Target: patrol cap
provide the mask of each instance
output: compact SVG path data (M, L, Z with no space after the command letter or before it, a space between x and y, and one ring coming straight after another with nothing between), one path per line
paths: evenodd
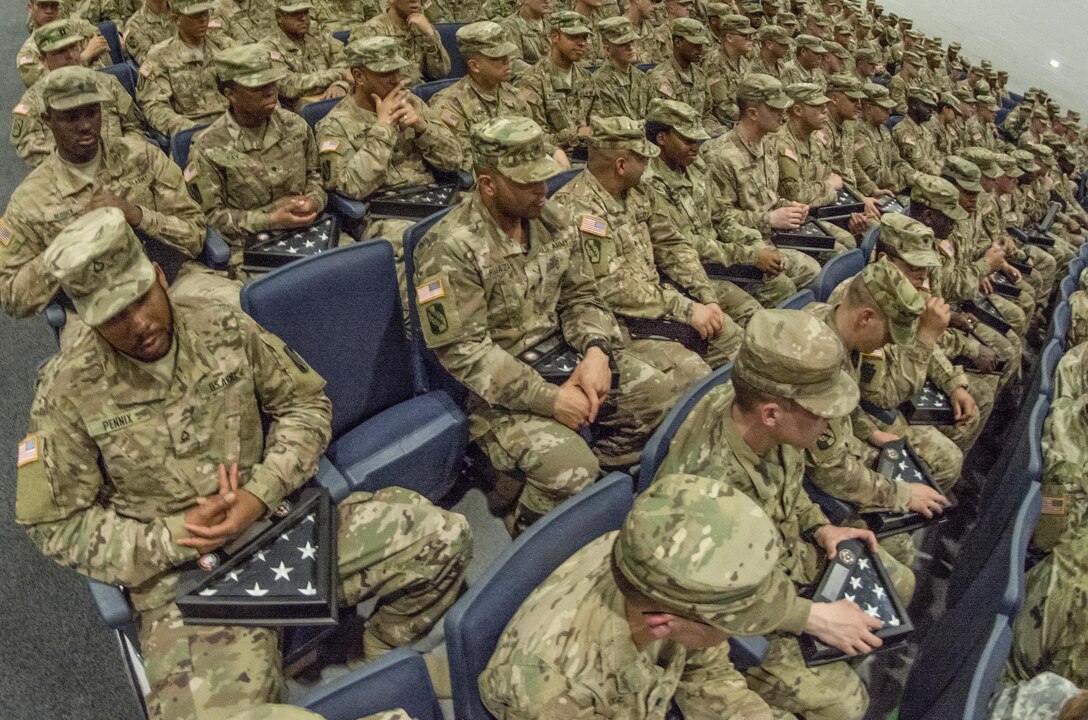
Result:
M763 25L757 30L756 35L757 39L761 42L773 42L789 46L792 45L793 41L788 31L781 25Z
M705 5L705 13L708 18L713 17L721 18L732 14L734 11L733 7L719 2L710 2Z
M310 0L277 0L276 9L282 12L289 13L298 12L304 10L311 10L314 6Z
M956 221L965 219L969 216L959 203L959 191L951 182L943 178L926 174L920 174L912 187L910 196L912 201L916 200L927 206L940 212L950 219Z
M795 39L796 47L799 49L804 48L819 54L823 54L828 51L822 40L816 36L805 34L800 34Z
M851 60L853 56L851 54L843 45L833 40L827 40L823 41L826 52L844 60Z
M1020 168L1024 173L1033 172L1038 172L1042 169L1035 161L1035 157L1026 150L1018 149L1011 152L1011 156L1015 158Z
M963 116L964 114L960 108L961 101L953 94L949 92L945 92L938 95L938 107L947 107L953 110L956 115Z
M913 29L909 29L904 32L904 37L908 37L914 40L919 41L924 39L924 35L919 31Z
M918 53L914 51L905 51L902 56L902 62L912 64L920 68L926 65L926 63Z
M651 103L647 112L646 120L665 124L671 127L680 135L690 140L704 141L711 139L703 125L700 117L691 106L683 102L664 99L654 99Z
M719 21L719 27L723 33L747 35L755 34L756 30L752 27L751 22L746 16L733 14L724 14Z
M973 103L978 106L982 106L991 110L996 110L998 107L997 99L992 95L986 94L977 96L973 99Z
M48 23L36 29L33 34L33 41L40 53L53 52L78 43L82 42L83 38L76 30L73 23L68 18L63 18Z
M996 179L1004 174L1001 168L997 163L995 153L985 148L976 146L970 146L962 149L959 154L965 159L977 166L980 171L982 176L992 179Z
M922 102L931 107L935 108L938 104L938 99L935 93L931 89L920 87L910 87L907 93L908 99L913 99Z
M957 53L963 49L961 43L953 41L949 46L948 49L955 53Z
M1049 120L1049 114L1047 110L1041 105L1037 105L1032 109L1031 116L1032 119L1036 119Z
M73 303L82 321L95 328L112 318L149 290L156 279L156 271L144 252L140 242L124 218L124 214L119 208L107 207L94 210L76 218L58 234L42 255L43 266L58 282Z
M801 104L811 106L816 106L823 105L830 102L830 98L825 95L821 85L814 83L792 83L786 87L785 91L794 104Z
M640 593L681 615L694 618L732 635L758 635L774 630L785 619L784 609L796 593L789 578L776 568L781 549L777 528L755 502L742 492L721 481L688 474L674 474L663 476L637 497L614 542L612 554L615 569Z
M793 400L807 410L825 418L842 417L853 411L859 400L859 390L853 379L842 368L845 350L831 329L810 313L798 310L767 309L757 311L751 318L743 336L734 365L733 375L757 390Z
M799 21L796 16L796 15L790 12L780 12L774 17L778 26L787 27L799 27Z
M410 62L400 55L400 44L396 39L386 36L371 36L350 41L344 48L344 54L348 66L352 68L364 68L372 72L379 73L391 72L409 66Z
M942 262L934 249L935 237L933 231L926 225L902 213L885 213L880 219L880 242L893 250L896 255L914 268L926 268L939 267Z
M568 36L589 35L591 31L582 15L572 10L563 10L550 13L547 17L549 26L553 31L557 31Z
M491 58L501 58L514 54L518 47L510 41L504 28L496 22L488 21L468 23L456 31L456 41L463 56L480 55Z
M471 143L475 159L478 164L494 167L507 177L519 183L532 183L541 182L562 172L562 168L545 149L544 134L540 127L531 119L518 116L499 116L473 124L471 131Z
M738 100L742 99L753 104L766 104L773 108L781 110L789 108L792 104L792 100L785 93L781 81L769 75L758 73L753 73L743 77L737 87L736 94Z
M1052 149L1046 145L1039 143L1027 143L1026 148L1034 154L1039 162L1046 166L1052 166L1055 161L1055 155Z
M601 117L597 116L590 116L590 133L587 139L587 145L592 148L629 150L647 158L657 157L660 153L660 149L646 138L644 122L635 120L624 116Z
M169 6L171 11L183 15L196 15L205 12L209 12L216 7L216 3L208 0L169 0Z
M639 35L630 21L624 14L612 17L606 18L597 23L597 29L603 41L613 45L621 45L640 39ZM511 42L511 47L515 46Z
M836 74L828 77L826 92L831 93L839 92L853 99L864 99L866 96L863 90L861 80L852 75L840 74Z
M246 87L260 87L283 79L288 74L284 67L273 64L269 50L263 45L252 43L227 48L216 54L214 61L217 77L222 82L233 82Z
M866 97L865 101L888 110L895 108L897 103L890 98L890 92L886 87L873 83L864 83L863 88Z
M99 92L97 82L98 76L95 70L78 65L59 68L46 74L39 82L42 82L41 95L43 104L48 108L54 110L66 110L82 106L105 101L107 97Z
M880 63L878 54L874 49L867 47L862 47L855 51L853 56L856 62L864 62L874 64Z
M887 321L889 333L896 344L904 345L911 342L915 334L917 320L923 311L925 306L923 297L903 273L886 258L866 266L859 275L865 287L873 297Z
M678 36L694 44L710 44L712 40L703 23L696 19L692 18L677 18L671 21L671 32L673 36Z
M41 5L50 4L59 5L63 6L65 4L64 0L30 0L31 3L35 5Z
M975 98L971 92L967 89L962 87L957 87L951 92L961 103L975 103Z
M1024 175L1024 171L1020 168L1016 158L1009 154L1005 153L996 153L995 158L998 164L1005 175L1010 177L1017 178Z

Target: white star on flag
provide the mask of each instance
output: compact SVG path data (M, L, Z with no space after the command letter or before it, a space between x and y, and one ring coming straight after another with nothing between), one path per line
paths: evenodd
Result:
M852 577L849 582L852 588L856 590L857 589L862 589L862 580L857 577Z
M255 583L254 587L251 589L246 589L246 593L252 596L260 597L266 595L269 591L265 589L260 588L259 583Z
M265 561L266 559L264 550L260 550L255 553L254 557L262 561Z
M306 546L297 548L301 553L301 558L304 559L310 558L312 559L316 559L316 552L318 548L314 546L313 547L309 541L307 541Z
M199 592L199 595L204 596L211 596L215 595L217 591L215 588L210 587L204 589Z
M312 583L308 581L305 588L299 588L299 592L304 595L311 596L316 595L317 591L312 585Z
M858 567L865 570L869 569L870 565L868 558L860 558L858 562Z
M850 601L851 602L856 602L856 595L848 594L849 593L844 593L844 598Z
M900 621L898 617L892 616L891 619L887 620L887 624L892 627L896 627L900 625Z
M236 569L228 572L227 577L232 581L238 582L241 572L241 571Z
M879 615L878 608L870 604L866 604L865 614L875 618L879 619Z
M879 598L883 599L886 595L884 588L878 585L873 588L873 594Z
M285 566L285 563L281 561L277 568L272 568L275 575L274 580L290 580L290 574L294 568Z

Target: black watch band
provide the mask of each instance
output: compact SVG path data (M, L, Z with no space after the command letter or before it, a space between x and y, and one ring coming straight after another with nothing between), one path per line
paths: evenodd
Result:
M601 350L604 354L610 358L612 357L612 347L607 341L600 339L593 339L586 344L585 349L587 353L589 349L595 347Z

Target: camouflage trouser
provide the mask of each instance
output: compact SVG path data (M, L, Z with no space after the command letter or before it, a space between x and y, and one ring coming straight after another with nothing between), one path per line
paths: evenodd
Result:
M1080 234L1074 235L1068 232L1063 228L1052 228L1050 235L1055 238L1055 246L1043 249L1056 259L1058 276L1063 276L1067 271L1068 264L1076 255L1080 246L1084 241Z
M968 453L975 443L984 428L993 409L1000 379L998 375L969 374L969 392L975 402L977 410L976 415L971 419L961 424L945 425L938 426L939 431L954 442L964 455Z
M367 622L363 642L368 659L376 655L367 649L367 641L373 636L381 648L409 644L424 636L457 598L464 583L464 569L472 552L471 532L465 518L434 506L417 494L400 488L387 488L374 493L354 493L341 503L338 542L341 605L354 605L374 596L380 597L376 610ZM286 697L277 629L230 626L185 626L174 603L139 614L139 636L151 692L147 700L152 720L190 720L206 718L210 709L241 709L257 703L283 701Z
M719 305L723 311L727 315L742 329L746 327L751 316L761 309L760 304L746 291L731 281L725 281L711 280L710 283L718 300Z
M1057 263L1054 257L1041 248L1030 245L1024 245L1020 248L1026 258L1030 259L1033 267L1031 272L1023 277L1034 288L1037 302L1037 312L1045 309L1055 284Z
M171 286L171 297L190 297L213 298L234 307L240 307L240 291L243 284L236 280L232 280L204 266L194 262L188 262L183 265Z
M726 315L721 329L717 335L709 340L709 347L704 360L712 368L717 368L734 359L737 355L744 331L742 327L730 317Z
M804 289L814 280L821 270L820 264L812 257L805 253L787 248L779 250L786 258L785 274L792 280L797 289Z
M1005 369L998 377L998 392L1011 382L1015 381L1020 377L1022 360L1022 341L1011 331L1003 335L980 322L971 333L976 337L972 338L960 330L950 329L942 335L940 343L947 357L952 360L961 355L974 356L974 351L970 348L978 343L986 344L1005 364Z
M746 286L746 290L763 308L773 308L797 291L797 287L787 273L783 272L776 276L765 278L760 282Z
M992 303L1012 329L1012 332L1019 338L1023 338L1026 332L1028 324L1028 317L1018 305L1008 298L995 293L986 296Z

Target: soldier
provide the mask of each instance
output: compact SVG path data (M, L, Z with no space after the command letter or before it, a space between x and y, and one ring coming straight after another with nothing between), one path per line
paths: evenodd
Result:
M396 38L402 45L401 52L412 64L401 73L409 86L415 85L425 80L437 80L449 74L451 69L451 60L441 41L440 35L429 19L422 13L420 0L390 0L388 9L368 20L351 33L351 40L369 36L386 36Z
M872 83L874 78L877 74L880 63L880 57L877 52L867 46L859 49L854 53L854 75L859 78L863 86L868 83Z
M866 96L859 81L854 77L843 73L828 77L826 93L829 98L829 121L826 125L826 135L830 142L831 169L843 179L844 185L861 193L865 206L865 214L872 220L879 222L880 214L875 197L893 197L891 190L879 188L867 175L856 158L855 150L858 144L857 139L861 102Z
M635 461L648 435L687 386L708 371L693 353L674 360L665 341L637 340L621 347L617 323L600 297L582 247L582 239L565 211L555 202L546 201L546 180L562 170L547 154L541 129L529 119L499 117L475 123L472 136L477 189L431 229L415 249L415 290L424 340L452 376L469 390L465 408L470 418L470 436L497 469L524 485L514 511L507 518L507 527L515 534L598 478L602 467L619 467ZM558 335L582 357L571 376L562 385L551 385L533 369L531 349ZM609 356L619 374L617 398L602 409L610 389ZM578 430L596 421L597 436L592 450Z
M845 354L832 329L809 314L791 310L765 310L757 313L749 324L729 383L711 389L695 406L678 431L654 484L675 473L694 473L736 488L757 503L776 525L780 554L777 567L794 582L796 591L818 580L840 541L860 537L876 550L876 540L869 530L833 526L803 490L804 449L813 446L830 421L847 416L858 402L858 388L844 368ZM810 668L804 664L795 636L807 632L851 655L865 654L882 643L869 632L882 626L850 602L816 603L800 600L782 604L787 617L769 637L770 649L765 662L746 671L747 684L775 709L815 720L854 720L862 718L869 700L863 683L844 661ZM901 598L910 598L914 583L911 571L880 550ZM836 631L829 631L824 613L834 614Z
M843 45L837 42L824 40L824 46L826 51L823 57L821 68L825 79L832 75L841 74L854 67L854 63L853 54Z
M692 18L679 18L672 21L672 57L666 62L662 62L649 72L649 83L658 97L683 102L694 108L701 118L706 131L715 137L726 131L728 94L720 76L711 77L702 66L705 51L712 41L701 22Z
M185 176L191 195L200 205L209 222L231 246L231 270L240 280L245 277L241 269L243 250L258 242L258 234L276 230L303 228L313 224L326 205L326 194L322 186L317 144L309 127L299 116L278 106L278 83L286 74L283 68L274 64L267 48L252 43L221 51L215 58L216 80L230 108L194 139Z
M224 711L287 698L278 647L280 633L272 628L185 625L174 601L180 571L195 567L198 557L228 544L312 477L330 437L331 408L320 377L294 352L235 307L197 296L187 300L168 292L164 273L145 257L121 210L103 207L75 220L56 237L40 261L44 271L68 294L87 327L41 371L26 438L19 445L16 518L46 557L99 581L125 587L137 613L137 629L150 691L147 702L152 719L201 718L214 707ZM390 488L373 493L353 493L340 503L338 529L339 601L350 606L378 595L377 612L368 619L363 636L364 658L374 660L395 646L411 644L426 634L461 592L472 540L467 522L407 490ZM262 413L271 420L267 433L262 432Z
M710 343L704 360L714 368L733 358L740 341L741 331L738 321L744 322L759 305L735 286L719 288L708 280L695 247L674 225L667 204L655 193L639 184L649 159L659 155L659 149L646 139L644 123L623 117L593 118L589 142L590 152L586 170L559 191L554 199L574 217L603 300L619 318L625 330L639 318L663 319L689 326ZM735 319L723 313L722 304L738 306L742 314ZM680 346L678 337L674 347L677 353L692 354Z
M768 75L777 80L782 80L785 65L783 61L794 43L790 35L783 27L776 25L764 25L757 30L756 37L759 44L757 57L753 61L749 69L749 75L759 74Z
M937 148L929 122L937 106L937 98L931 90L915 86L908 91L906 116L892 129L892 136L903 160L918 173L940 175L943 160ZM914 177L909 181L913 184Z
M622 14L630 23L634 32L638 37L637 53L638 63L657 63L665 60L670 53L671 47L661 47L655 39L655 23L656 15L655 11L658 6L656 0L630 0Z
M627 17L622 15L602 20L596 25L607 61L592 75L597 99L593 109L595 113L602 116L624 116L634 118L644 117L655 91L647 74L635 66L638 52L637 46L639 39Z
M910 89L923 87L919 74L924 62L920 56L912 51L903 55L898 73L890 78L888 87L891 98L896 102L896 113L902 115L908 114L908 97Z
M346 66L343 50L343 43L313 27L311 21L312 2L308 0L277 0L274 31L260 42L269 49L274 62L285 68L286 73L279 85L281 99L286 107L297 110L307 103L346 95L351 89L351 72Z
M717 27L715 35L721 39L717 52L703 63L709 77L717 77L722 86L719 91L723 93L726 99L723 111L725 119L731 125L739 119L739 111L735 101L736 89L743 77L749 73L753 43L752 37L756 32L747 18L741 15L725 14L711 17L711 28Z
M581 61L584 66L591 67L598 67L602 64L604 57L601 41L597 27L597 23L602 19L609 16L604 12L602 0L574 0L571 4L571 10L582 16L582 23L590 29L590 35L587 41L585 52ZM616 16L616 12L612 12L610 16Z
M509 81L511 74L511 55L515 49L500 26L490 21L469 24L457 30L456 36L459 48L468 68L467 75L431 97L430 105L439 115L440 119L453 131L461 146L463 159L462 170L472 171L472 159L470 132L472 123L501 116L516 116L531 117L532 111L522 95ZM570 163L562 148L556 148L548 139L547 143L554 160L565 169L570 169Z
M87 211L106 206L121 209L127 222L136 230L173 248L188 258L196 257L202 248L205 231L204 217L185 191L180 169L161 151L144 140L125 136L105 138L101 136L101 106L107 97L99 93L98 72L82 67L63 67L49 73L41 82L42 119L56 140L56 152L49 155L14 189L0 226L0 307L13 317L25 317L42 310L57 293L57 282L43 269L41 255L59 233L75 217Z
M387 186L436 185L433 169L455 173L463 164L462 148L450 128L427 105L404 86L398 71L408 66L408 61L399 55L397 40L385 37L367 37L352 42L344 49L354 84L352 95L336 105L316 127L323 181L326 189L360 201ZM415 219L379 218L366 223L365 238L383 238L392 243L405 309L407 300L403 261L402 233L414 223Z
M1054 257L1038 246L1027 244L1015 246L1012 258L1031 265L1031 271L1027 278L1035 288L1036 297L1041 307L1046 305L1052 293L1057 273L1057 263ZM994 158L1003 174L996 179L995 186L999 208L999 219L998 226L1006 232L1017 225L1018 219L1012 210L1011 201L1017 189L1017 179L1025 174L1013 156L1003 153L995 153Z
M748 293L765 307L773 307L796 291L797 287L789 277L786 258L756 230L742 226L722 212L723 208L714 198L714 187L708 176L705 162L699 159L699 144L709 138L693 108L680 102L657 99L652 103L647 116L646 137L659 148L661 155L650 160L642 179L644 185L658 195L661 204L668 209L672 222L691 242L703 263L718 263L727 267L738 264L754 265L763 272L763 279L734 291L726 281L712 281L726 305L724 309L731 317L747 319L755 310L748 307Z
M591 31L580 14L572 11L557 11L549 15L549 37L551 45L550 53L524 74L517 82L522 98L529 105L529 116L549 135L554 143L568 153L581 144L589 131L589 117L596 100L596 93L592 77L580 63L585 54Z
M351 29L377 13L376 3L366 0L359 2L352 0L315 0L312 15L321 32L328 34L335 32L350 32Z
M42 163L52 152L55 146L54 138L43 122L42 83L35 83L23 95L13 112L10 140L19 156L32 169ZM101 105L103 122L102 135L108 139L129 135L135 138L143 138L142 128L133 99L114 76L103 73L93 73L98 92L103 99ZM79 46L84 38L78 34L72 19L61 19L45 25L35 31L35 42L41 53L41 61L44 67L51 72L63 67L80 67Z
M811 35L803 34L795 37L796 53L794 59L784 65L781 79L784 85L788 85L796 83L810 83L822 86L826 85L826 77L822 69L823 57L827 50L820 38Z
M807 206L781 198L778 193L779 170L775 132L781 127L786 110L792 103L777 80L767 75L753 74L745 77L738 86L736 99L741 118L732 131L705 144L703 152L723 213L741 225L758 230L766 241L772 240L774 231L796 229L806 220L808 211ZM781 249L790 277L798 288L806 287L819 272L819 264L809 256L793 249Z
M31 34L19 49L16 60L17 69L25 87L29 88L47 71L41 61L41 52L34 40L33 33L38 29L62 17L63 0L29 0L28 5L28 28ZM96 26L75 14L70 20L72 28L81 38L84 44L79 49L79 59L81 64L91 67L105 67L111 63L108 46Z
M961 146L961 138L958 124L958 120L963 117L958 98L948 93L942 93L937 96L935 118L929 125L934 141L935 148L940 157L944 157L957 154Z
M886 122L895 104L885 87L872 83L862 86L865 97L862 103L861 121L857 124L854 151L856 163L877 187L889 190L897 194L906 190L917 173L900 155Z
M1051 672L1043 672L1027 680L1011 685L1007 684L991 702L988 720L1046 720L1053 717L1062 720L1073 720L1088 714L1088 691L1083 691L1070 681Z
M696 6L695 0L665 0L657 6L656 19L656 27L652 33L642 35L641 62L666 63L673 54L672 29L671 25L674 20L681 18L694 18Z
M275 4L266 0L220 0L218 9L226 24L226 31L236 44L245 44L257 42L274 31L276 26L274 10Z
M167 0L145 0L135 12L125 22L122 43L128 55L140 65L145 61L147 52L152 46L176 36L177 29L171 18L170 8ZM208 24L208 31L213 33L221 31L224 23L220 17L210 17Z
M638 497L621 530L606 533L579 550L531 593L508 623L479 682L482 700L495 717L518 720L552 717L619 717L647 720L664 717L673 700L686 717L711 717L723 720L769 720L776 715L751 689L729 660L727 637L775 630L791 614L806 613L808 602L797 598L786 576L776 566L780 553L776 529L761 509L743 493L709 478L674 473L662 478Z
M522 0L519 9L512 14L498 21L515 47L512 54L519 74L523 72L549 54L550 46L546 18L551 6L551 0Z

